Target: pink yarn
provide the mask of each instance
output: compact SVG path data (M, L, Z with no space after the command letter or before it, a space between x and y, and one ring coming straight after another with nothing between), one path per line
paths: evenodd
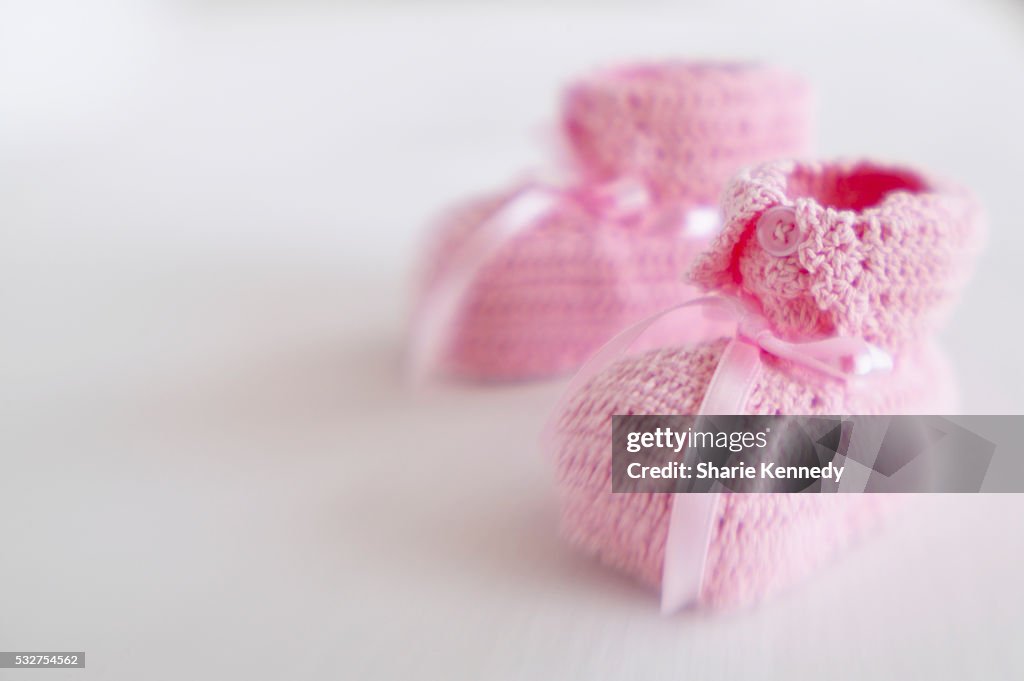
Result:
M484 265L462 305L456 328L441 360L445 374L477 379L521 379L543 377L572 371L603 342L626 325L650 313L696 294L697 289L679 278L697 254L710 243L710 237L694 238L681 233L678 217L651 215L644 225L632 225L617 221L599 221L580 203L570 198L542 217L528 231L512 238L492 260ZM425 291L440 284L452 259L445 257L473 229L505 203L506 195L470 202L452 213L435 248L434 267L427 275Z
M756 297L778 332L789 338L833 335L858 336L893 353L938 329L969 276L983 237L981 209L969 191L905 168L867 161L840 161L828 163L768 162L740 173L728 186L723 197L724 224L711 249L697 258L689 278L704 289ZM798 226L805 236L792 256L779 258L747 245L758 216L777 204L793 207Z
M944 356L927 338L965 280L982 234L980 210L967 192L908 170L868 162L808 163L775 162L742 173L726 191L724 231L694 265L693 278L705 288L743 296L758 303L779 334L798 340L830 334L860 336L895 354L894 371L866 391L762 352L763 368L744 409L750 414L860 414L949 413L956 409L955 379ZM696 412L728 339L722 338L687 347L666 348L618 361L570 397L556 424L556 463L563 508L563 528L569 540L615 567L653 585L660 585L672 495L611 494L610 418L614 414L687 414ZM720 497L699 602L713 607L745 604L808 575L873 524L892 497L880 495L845 496L770 494L725 494ZM760 215L774 205L793 205L802 239L794 254L780 257L767 254L752 233Z
M565 94L562 123L572 153L588 178L598 181L626 174L643 177L661 199L679 198L700 203L717 203L724 184L739 168L766 160L804 155L812 151L814 102L812 89L806 81L781 69L765 65L669 62L632 66L598 73L573 84Z
M565 192L565 200L503 246L497 255L484 263L466 295L440 360L442 373L477 379L520 379L544 377L572 371L615 332L667 306L695 296L698 290L679 276L708 244L708 239L688 236L681 227L688 209L714 205L728 175L745 164L778 155L802 153L809 145L811 104L806 84L767 67L677 64L632 67L592 77L568 88L564 117L579 179L577 186ZM453 262L470 235L517 193L513 190L471 201L450 212L442 221L427 259L418 310L454 268ZM653 199L637 221L594 212L584 196L599 184L624 179L641 181Z

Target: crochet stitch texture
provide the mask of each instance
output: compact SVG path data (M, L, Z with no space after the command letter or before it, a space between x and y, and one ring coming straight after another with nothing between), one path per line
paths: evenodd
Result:
M742 172L729 185L723 197L724 226L711 249L696 260L690 278L704 289L754 296L777 331L789 338L833 335L858 336L895 354L914 341L938 331L970 274L983 237L981 207L968 191L953 184L925 177L911 170L864 161L821 162L770 162ZM804 237L793 256L779 258L748 245L756 218L775 205L791 205Z
M744 408L750 414L861 414L950 413L956 409L955 380L946 360L928 337L948 311L968 275L983 232L980 208L966 191L908 170L867 162L807 163L775 162L741 173L728 189L724 203L726 225L710 250L696 261L692 278L706 289L735 294L757 302L779 333L798 341L831 334L858 335L896 354L895 370L862 389L762 352L762 372ZM569 540L609 564L655 586L660 584L672 496L667 494L611 494L610 417L615 414L690 414L697 410L728 340L722 337L693 346L665 348L617 361L572 396L557 421L556 464L563 509L562 526ZM699 603L711 606L734 606L749 602L806 576L868 528L894 499L891 495L722 494L719 498ZM752 233L759 216L774 205L793 205L803 239L793 254L779 258L764 252Z

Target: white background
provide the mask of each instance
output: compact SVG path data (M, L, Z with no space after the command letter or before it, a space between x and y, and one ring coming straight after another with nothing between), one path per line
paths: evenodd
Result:
M993 220L989 249L944 342L956 358L967 413L1019 413L1024 405L1020 302L1024 281L1024 233L1019 207L1024 139L1024 8L1008 2L391 3L125 2L10 2L0 5L0 486L0 650L86 650L87 670L45 673L74 679L283 678L1011 678L1024 672L1023 504L1016 496L919 498L886 532L791 592L740 614L659 616L655 596L574 554L559 542L549 473L536 451L536 432L562 384L407 389L398 372L408 279L428 219L447 202L509 181L544 162L560 84L580 71L619 60L663 56L763 59L788 65L814 80L821 97L820 151L904 160L963 180L983 195ZM32 673L0 670L0 679Z

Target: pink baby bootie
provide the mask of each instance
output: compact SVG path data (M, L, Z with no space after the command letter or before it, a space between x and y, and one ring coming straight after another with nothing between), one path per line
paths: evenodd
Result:
M806 415L941 414L956 411L956 391L949 365L931 340L969 276L984 231L980 207L967 191L912 170L869 162L800 163L770 162L745 171L729 184L723 198L724 225L710 249L695 261L690 278L713 296L671 314L706 308L731 310L738 323L730 335L627 356L612 347L643 331L642 323L600 351L605 366L585 367L555 418L552 435L565 531L570 541L607 563L661 589L663 606L734 606L750 603L811 573L873 523L893 496L877 494L612 494L611 417L616 414L703 414Z
M570 372L619 329L665 307L693 296L695 290L680 277L718 229L717 199L729 176L749 163L807 152L811 138L812 98L808 84L790 74L764 66L671 63L603 72L572 85L565 94L563 128L573 179L564 187L532 181L457 208L443 220L428 256L416 306L411 337L413 368L420 374L438 373L476 379L508 380L544 377Z

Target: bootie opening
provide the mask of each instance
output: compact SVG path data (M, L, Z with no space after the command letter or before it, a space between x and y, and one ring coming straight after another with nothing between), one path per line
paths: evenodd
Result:
M919 175L907 170L884 167L868 163L863 163L850 167L836 166L823 168L818 172L807 166L798 166L788 179L785 194L792 201L803 198L810 198L825 208L860 211L879 205L890 193L898 191L917 193L930 190L930 185Z
M689 278L703 289L751 297L780 334L793 339L827 335L855 336L892 353L941 327L973 264L976 247L984 231L983 214L969 191L908 168L866 160L811 162L776 161L747 169L736 176L723 196L723 228L710 249L698 258Z

